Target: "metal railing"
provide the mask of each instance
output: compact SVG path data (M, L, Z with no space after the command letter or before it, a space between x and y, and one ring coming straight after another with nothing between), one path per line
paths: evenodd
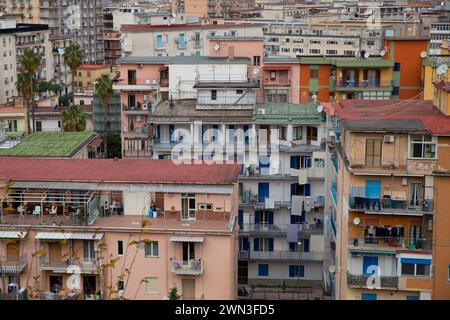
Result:
M350 194L349 199L349 208L354 210L371 211L381 211L398 212L405 213L403 212L419 213L421 212L430 213L434 212L434 201L430 199L414 199L396 200L388 197L380 198L372 198L352 196Z
M307 252L285 251L249 251L249 259L252 260L302 260L319 261L323 260L324 256L323 252Z
M26 254L22 254L15 259L10 257L4 256L0 256L0 273L21 273L25 268L27 264L27 256Z
M376 80L336 80L335 83L335 87L340 88L373 88L388 87L392 87L392 81Z
M203 261L201 260L193 260L186 262L182 262L174 260L172 260L171 263L171 268L172 272L176 274L189 275L198 275L203 273Z
M239 230L241 232L245 232L261 234L286 234L289 224L241 224ZM317 234L315 235L323 234L323 224L319 224L315 224L301 225L299 232L299 234Z
M365 235L364 238L356 238L348 242L354 247L363 245L365 246L369 245L398 248L401 248L411 250L432 250L432 239L425 238L421 238L411 239L403 237L385 236L373 236Z

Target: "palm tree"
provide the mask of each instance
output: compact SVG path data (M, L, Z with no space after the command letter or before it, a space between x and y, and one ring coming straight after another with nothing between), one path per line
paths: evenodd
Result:
M108 144L107 139L108 141L107 128L107 120L109 120L109 103L110 99L114 92L112 86L112 81L108 74L103 74L98 78L96 79L95 88L96 93L99 97L101 101L103 108L103 123L104 145L104 153L105 151L104 157L107 158L108 149Z
M81 132L85 131L86 127L86 120L87 116L85 111L77 106L73 105L61 112L61 116L63 131L70 132Z
M71 95L72 99L72 103L74 104L74 98L75 86L76 84L74 80L75 78L77 69L80 67L83 62L84 56L83 52L78 44L70 44L66 49L65 47L64 56L64 63L70 68L72 77L72 81L71 85L72 89Z
M29 99L29 108L27 111L28 113L31 108L32 115L33 127L33 132L35 131L34 110L33 101L34 93L33 82L33 78L35 73L38 69L42 61L42 57L38 54L34 52L33 48L28 48L23 51L19 58L19 62L21 66L21 71L29 74L29 87L31 91L31 99Z
M29 106L33 96L32 90L30 84L30 78L31 78L29 73L24 72L18 74L18 78L16 83L16 87L19 94L22 98L24 106L25 121L26 125L27 135L31 132L29 117L29 113L30 111Z

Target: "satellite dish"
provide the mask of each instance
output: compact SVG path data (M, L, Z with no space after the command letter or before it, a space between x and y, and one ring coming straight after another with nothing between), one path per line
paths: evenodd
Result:
M353 220L353 222L355 225L359 225L360 223L360 218L359 217L355 217Z
M172 25L173 24L176 22L175 18L172 18L171 21Z
M260 70L258 69L260 68L254 68L253 71L253 75L256 76L258 75Z
M336 266L334 265L330 265L328 269L329 272L333 274L336 272Z
M214 50L217 51L220 49L220 44L218 43L217 42L214 46Z
M380 52L380 56L384 57L386 53L386 51L385 50L381 50Z
M369 52L365 52L364 56L366 59L370 57L370 53Z
M426 51L422 51L420 54L421 59L422 58L426 58L427 56L427 52Z
M448 66L445 64L443 64L439 66L436 70L437 75L442 75L446 73L447 73L448 69Z
M322 112L324 108L323 105L319 104L317 108L317 110L320 114Z
M174 13L176 12L172 13L172 17L175 18L176 17L176 13Z

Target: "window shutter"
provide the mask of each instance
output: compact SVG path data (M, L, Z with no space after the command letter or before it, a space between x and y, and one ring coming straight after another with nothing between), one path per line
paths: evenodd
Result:
M273 212L268 212L268 223L269 225L273 225Z
M299 267L299 277L304 277L304 266L302 265L297 266Z
M260 239L256 238L254 240L254 251L257 251L255 252L259 251L259 240Z
M289 267L289 277L293 277L297 276L295 274L295 267L297 266L291 265Z
M271 238L269 240L269 250L270 252L274 251L274 240L275 239Z
M158 278L154 277L148 277L144 280L146 280L146 286L145 284L146 292L147 293L157 293L159 292L158 287Z

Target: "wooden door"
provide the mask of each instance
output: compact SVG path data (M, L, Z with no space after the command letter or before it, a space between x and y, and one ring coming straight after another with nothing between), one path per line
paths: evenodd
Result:
M11 241L6 244L7 258L7 262L17 262L19 258L19 243L16 241Z
M195 279L183 279L182 282L182 296L183 300L194 300L195 298Z

